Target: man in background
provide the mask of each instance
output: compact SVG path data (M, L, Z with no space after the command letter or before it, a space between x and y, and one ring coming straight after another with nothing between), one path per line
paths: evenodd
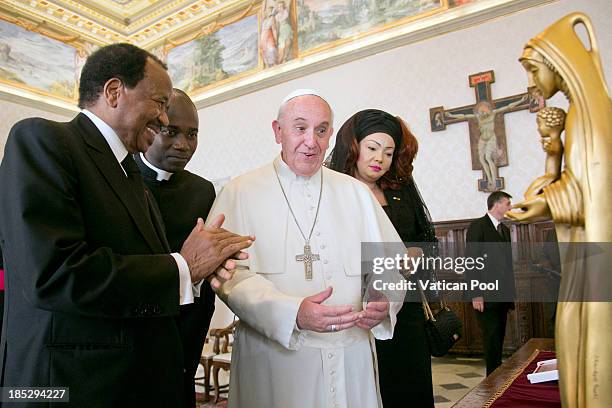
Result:
M166 230L166 234L171 250L178 252L199 218L206 219L215 198L215 191L211 182L184 169L196 150L198 142L198 118L197 109L187 94L178 89L174 89L169 103L168 116L169 125L163 128L157 134L150 148L144 153L139 153L135 157L145 184L151 192L159 208ZM214 308L215 295L207 282L202 284L200 294L195 296L192 304L180 305L179 327L183 348L185 400L185 407L194 408L195 404L194 378Z
M511 209L511 196L504 191L497 191L490 194L487 200L488 211L484 216L473 221L469 226L466 237L468 254L471 258L484 257L486 266L481 271L475 268L467 271L466 275L469 280L477 280L484 283L498 282L499 291L472 290L470 296L482 334L487 376L491 374L501 363L507 317L507 313L515 307L513 301L515 292L510 231L502 222L505 212Z

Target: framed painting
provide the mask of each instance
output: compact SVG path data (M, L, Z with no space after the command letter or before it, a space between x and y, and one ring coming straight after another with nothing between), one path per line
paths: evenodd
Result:
M298 4L299 50L300 54L315 52L342 44L355 39L405 23L414 19L422 18L430 14L446 10L448 6L447 0L313 0L300 0Z
M205 15L199 20L186 20L186 25L177 24L175 31L145 44L134 41L167 62L174 85L190 93L199 108L219 102L321 70L464 27L467 21L471 25L551 0L258 0L241 2L217 14ZM65 110L75 110L80 71L89 53L106 42L91 43L91 38L78 32L67 35L61 24L47 24L47 20L34 24L25 19L14 18L0 12L0 97L11 101L16 97L35 104L52 105ZM440 128L443 121L439 113L431 112L432 128Z
M264 68L282 64L296 57L297 53L297 30L296 7L295 0L263 0L261 4L260 13L259 46L260 57Z
M258 49L258 27L259 23L257 14L253 13L239 20L224 26L213 32L172 48L168 51L167 60L170 75L174 86L192 93L215 84L222 83L228 79L244 75L259 68Z
M74 103L77 98L77 87L81 55L78 49L62 42L0 19L0 82L9 86L41 95L57 98Z

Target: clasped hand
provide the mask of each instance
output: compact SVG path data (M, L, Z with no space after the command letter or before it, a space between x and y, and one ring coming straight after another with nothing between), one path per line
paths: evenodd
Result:
M213 221L209 227L205 226L202 219L198 218L196 225L182 246L180 253L188 264L191 276L192 282L198 282L204 279L208 279L214 289L218 289L224 281L231 279L236 263L232 260L243 260L248 258L248 254L242 251L251 246L255 236L242 236L220 228L224 221L224 215L220 214Z
M359 312L354 311L353 305L343 305L333 306L323 305L322 302L329 298L333 291L333 287L328 287L323 291L315 295L304 298L299 308L296 320L297 325L300 330L309 330L317 332L331 332L344 330L356 326L365 330L369 330L377 325L388 316L389 304L387 300L383 295L368 302L365 309Z

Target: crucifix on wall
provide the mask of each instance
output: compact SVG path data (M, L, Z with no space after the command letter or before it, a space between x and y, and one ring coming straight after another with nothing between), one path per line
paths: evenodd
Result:
M495 82L494 70L469 75L469 85L475 89L476 103L456 108L446 109L442 106L430 108L430 124L433 132L445 130L447 125L467 121L469 128L472 170L483 170L483 179L478 179L478 190L488 192L504 189L504 179L498 175L498 168L508 165L507 147L505 129L504 114L519 110L528 109L532 112L536 112L544 106L544 99L538 95L530 88L528 92L493 100L491 93L491 84Z

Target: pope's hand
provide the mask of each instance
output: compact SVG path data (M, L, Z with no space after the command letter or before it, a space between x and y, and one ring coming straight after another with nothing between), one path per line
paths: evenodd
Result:
M369 330L378 325L389 316L389 301L380 291L370 291L370 299L367 303L362 317L356 324L356 326L366 330Z
M231 279L232 278L236 268L236 262L233 260L227 260L223 265L218 268L213 274L209 275L207 279L209 282L213 290L217 290L221 287L223 283Z
M316 295L305 297L300 305L296 319L297 326L301 330L309 330L317 332L328 332L344 330L349 328L355 326L362 314L361 312L354 312L352 306L348 305L330 306L320 304L331 296L333 288L329 287Z

